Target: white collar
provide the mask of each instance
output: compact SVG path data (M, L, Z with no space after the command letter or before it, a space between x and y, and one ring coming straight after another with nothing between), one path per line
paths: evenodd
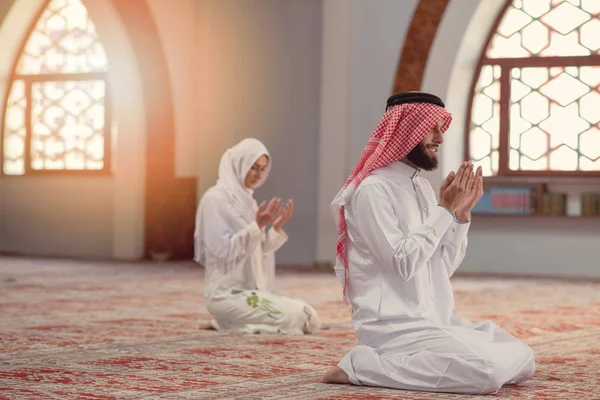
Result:
M397 176L400 175L407 178L412 179L418 176L421 172L421 168L416 168L406 163L401 161L397 161L382 168L385 172L390 172Z

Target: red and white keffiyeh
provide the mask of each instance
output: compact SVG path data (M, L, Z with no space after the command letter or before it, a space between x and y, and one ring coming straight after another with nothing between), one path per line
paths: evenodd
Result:
M335 272L343 287L344 302L348 305L347 292L348 272L346 240L347 236L347 229L344 210L345 205L361 182L365 178L374 170L403 159L414 148L420 143L429 132L433 130L440 121L444 121L442 133L448 129L452 120L451 114L444 108L434 104L420 102L422 103L407 103L393 106L388 109L377 126L346 182L333 201L331 206L338 228L337 254ZM343 268L343 276L340 276Z

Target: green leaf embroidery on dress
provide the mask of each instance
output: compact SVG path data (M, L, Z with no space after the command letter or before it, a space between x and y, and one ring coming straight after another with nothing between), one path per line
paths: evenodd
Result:
M259 300L259 297L255 295L251 296L248 296L247 299L247 304L253 307L253 308L257 308L257 304Z
M232 289L230 294L237 295L241 294L246 297L246 303L250 306L266 312L268 317L275 319L277 315L283 315L283 313L275 307L272 301L263 297L262 298L257 295L253 292L248 294L240 290Z
M260 301L261 309L267 312L267 315L271 318L275 318L275 315L283 315L283 313L275 308L272 301L269 300L261 297Z

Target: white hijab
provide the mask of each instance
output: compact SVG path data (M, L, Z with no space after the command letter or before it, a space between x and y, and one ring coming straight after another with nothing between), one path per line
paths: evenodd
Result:
M225 194L231 204L248 224L255 220L258 207L257 203L253 196L254 190L250 189L245 186L245 180L246 176L252 167L261 156L265 155L270 158L265 172L256 186L256 188L260 187L265 181L269 174L271 167L271 158L269 152L262 142L253 138L247 138L227 150L223 155L220 162L218 173L218 180L212 190L218 190ZM196 227L194 236L196 245L194 260L200 264L204 263L204 257L202 211L202 204L201 203L196 216Z

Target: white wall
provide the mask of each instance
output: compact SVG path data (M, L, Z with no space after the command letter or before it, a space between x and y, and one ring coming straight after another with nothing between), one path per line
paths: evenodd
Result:
M244 137L253 136L265 141L274 158L274 169L266 185L256 193L260 199L274 195L294 198L297 212L288 229L292 240L278 253L278 262L288 264L311 264L314 260L331 261L335 255L336 228L328 206L345 180L385 109L385 102L391 91L402 46L417 0L314 0L301 2L290 0L184 0L175 8L167 0L149 0L167 54L174 94L177 126L177 170L179 174L198 176L198 197L215 182L219 158L225 149Z
M600 241L600 225L596 219L499 217L476 216L472 222L468 252L460 271L493 273L565 275L570 276L600 276L600 264L597 260L595 251ZM463 158L464 130L470 86L475 72L476 64L488 32L502 6L503 0L452 0L448 6L432 47L423 84L423 90L437 93L446 100L447 107L454 115L453 127L447 132L441 155L441 168L430 176L432 183L438 185L449 171L455 168Z
M150 0L149 4L157 24L168 63L175 104L177 173L181 176L196 176L198 180L198 199L216 180L219 160L224 150L246 137L255 137L263 141L272 155L274 166L267 183L255 193L258 200L275 196L294 199L296 216L285 227L291 239L278 253L278 262L286 264L312 264L315 253L319 115L321 36L321 0L185 0L174 2L165 0Z
M353 100L350 154L348 168L351 170L379 121L385 112L386 100L392 93L396 72L406 35L418 0L354 0L355 8L354 63L354 91Z
M161 41L163 53L166 58L174 106L176 144L175 148L176 160L175 170L178 177L188 177L197 175L197 166L195 161L197 156L196 141L199 92L195 83L199 77L197 66L198 43L196 41L200 22L197 7L199 0L177 0L176 4L171 0L146 0L155 21Z
M113 153L114 168L112 176L98 177L0 177L0 197L4 206L0 234L0 251L39 255L133 259L140 258L143 249L144 127L141 88L131 46L116 12L108 0L84 0L108 54L110 64L109 85L113 94L113 115L119 131ZM0 107L3 113L6 90L18 46L32 19L43 2L39 0L16 0L13 2L3 0L0 9L0 45Z
M386 100L391 95L397 67L405 37L418 0L324 0L322 64L321 113L319 174L317 260L323 262L332 262L335 258L337 231L329 206L335 195L344 183L385 110Z

